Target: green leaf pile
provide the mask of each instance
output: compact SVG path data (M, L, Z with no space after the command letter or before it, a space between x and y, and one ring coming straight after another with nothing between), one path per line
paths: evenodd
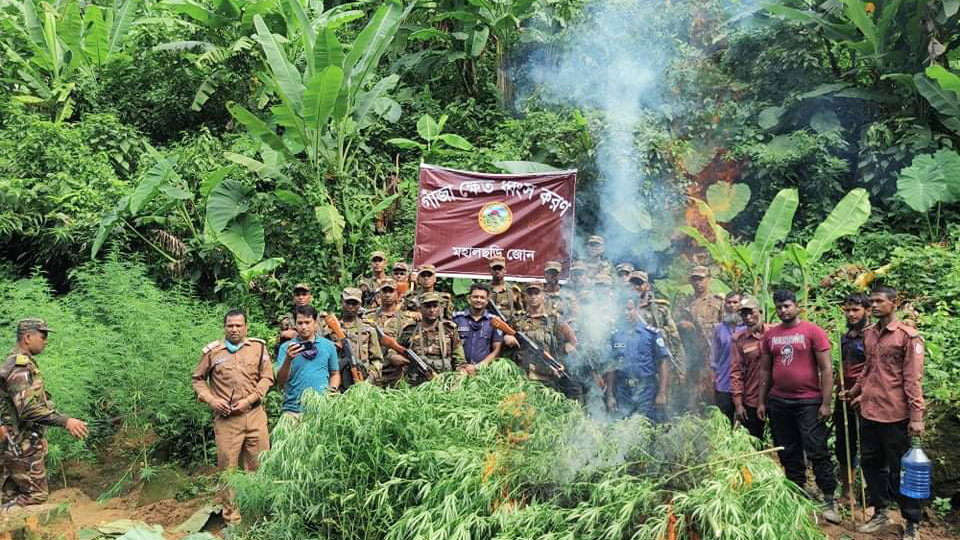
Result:
M683 417L669 426L653 427L641 416L603 425L585 417L579 405L526 378L511 362L502 360L470 377L452 372L419 387L384 390L362 383L341 396L308 393L302 418L282 418L272 435L272 448L262 456L258 472L231 476L240 512L254 525L244 536L261 540L314 538L377 539L626 539L690 538L694 530L701 538L823 539L812 518L812 503L784 477L773 458L755 453L754 441L742 428L734 432L720 413L708 418Z

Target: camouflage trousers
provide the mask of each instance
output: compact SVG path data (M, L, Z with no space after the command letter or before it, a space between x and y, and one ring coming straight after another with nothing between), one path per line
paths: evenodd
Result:
M45 468L45 459L48 449L48 443L44 437L24 440L19 446L20 456L16 457L9 448L5 448L0 459L3 467L2 480L2 501L4 505L14 504L20 506L34 505L44 503L48 499L49 491Z

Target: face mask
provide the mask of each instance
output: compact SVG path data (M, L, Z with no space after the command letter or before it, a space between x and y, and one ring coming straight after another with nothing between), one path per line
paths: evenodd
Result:
M242 342L239 344L235 345L228 340L225 343L225 345L228 350L231 354L237 352L242 346Z

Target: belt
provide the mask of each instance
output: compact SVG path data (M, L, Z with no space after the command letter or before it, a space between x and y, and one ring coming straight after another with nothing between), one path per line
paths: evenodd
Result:
M633 377L625 379L625 385L630 387L634 387L646 385L651 381L656 379L656 376L647 376L649 377L633 378Z

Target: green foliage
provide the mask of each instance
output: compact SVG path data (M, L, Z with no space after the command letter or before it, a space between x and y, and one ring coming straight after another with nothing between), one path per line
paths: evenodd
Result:
M911 209L924 215L926 219L930 239L939 239L941 230L941 206L946 203L952 203L960 200L960 154L952 150L942 149L934 154L917 156L909 167L902 170L897 182L897 194ZM938 207L935 219L931 222L929 212L934 206Z
M714 261L720 265L726 284L732 289L750 291L771 306L768 296L773 286L781 282L785 265L790 262L801 274L800 301L806 303L810 289L810 272L814 264L831 249L839 238L856 234L869 218L871 207L867 191L859 187L849 192L817 227L805 248L795 242L782 246L790 234L799 200L797 191L793 189L781 190L770 205L760 222L752 242L743 243L732 240L729 232L719 225L711 206L697 199L699 211L706 219L715 240L709 240L696 228L684 226L678 229L692 238L709 252Z
M448 115L441 115L438 121L431 116L424 113L417 122L417 132L424 143L405 138L393 138L385 141L389 144L405 149L418 149L421 153L421 161L431 162L432 149L435 144L466 151L473 149L473 145L461 136L451 133L444 133L443 130L448 119Z
M6 36L14 42L1 42L7 58L18 66L17 72L24 92L14 98L24 103L41 106L50 112L57 123L72 116L74 104L72 94L81 76L93 77L114 57L121 52L139 6L139 0L124 0L115 2L110 8L92 4L83 6L75 0L67 0L55 6L43 2L39 11L32 0L19 0L18 4L22 16L19 20L8 18L0 19ZM25 46L26 52L22 55L16 50Z
M140 135L121 125L111 115L87 115L79 123L57 124L10 107L0 135L0 198L3 202L0 212L0 242L25 265L40 264L62 271L81 260L80 253L86 251L94 236L99 215L129 191L128 175L135 167L136 156L144 148Z
M652 427L640 416L603 426L586 418L579 406L537 383L526 380L512 362L502 360L470 377L447 373L431 383L413 389L383 390L364 383L341 396L307 394L302 419L282 419L274 431L271 450L264 454L257 473L231 477L240 511L255 523L245 536L263 540L313 537L362 538L633 538L649 540L672 537L725 537L730 529L747 538L823 538L811 518L811 503L785 479L773 460L744 457L755 452L754 443L743 430L732 431L719 413L708 419L683 418L669 429Z
M49 390L62 413L92 420L93 436L85 444L71 439L63 430L51 430L53 453L59 459L86 457L100 444L109 444L118 432L121 440L114 441L139 453L159 448L169 455L195 461L208 461L206 441L212 440L209 412L194 398L189 376L198 361L202 346L223 336L222 317L226 307L197 302L187 292L163 291L150 282L142 265L122 262L113 257L104 262L86 266L72 273L72 292L55 298L44 279L37 277L19 280L0 279L0 316L8 341L12 340L14 321L30 316L41 316L54 328L48 347L38 359ZM251 317L250 336L265 336L265 327Z

